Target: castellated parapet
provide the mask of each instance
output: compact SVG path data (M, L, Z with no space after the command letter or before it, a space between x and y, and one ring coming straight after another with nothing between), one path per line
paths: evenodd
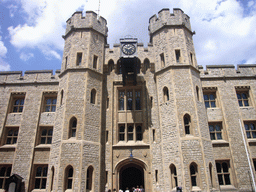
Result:
M101 17L97 18L97 14L95 12L91 11L86 11L86 13L85 18L83 15L81 11L80 12L76 12L65 22L67 23L66 30L64 38L73 30L79 30L92 29L100 33L105 36L107 36L108 29L107 26L107 22L105 18Z
M191 31L190 18L188 15L184 14L184 13L181 9L175 8L173 9L173 13L170 13L170 11L167 7L166 9L162 9L162 10L158 12L158 17L155 15L152 16L149 20L149 29L148 27L150 34L156 33L155 32L164 27L179 26L184 26L189 30Z

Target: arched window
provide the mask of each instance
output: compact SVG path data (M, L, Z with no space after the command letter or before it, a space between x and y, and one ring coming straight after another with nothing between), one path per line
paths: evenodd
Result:
M123 91L119 91L119 110L124 110L124 98L125 92Z
M163 88L164 102L169 101L169 92L167 87L165 87Z
M196 163L191 163L190 166L190 173L191 183L192 187L197 186L198 186L198 180L197 182L198 176L198 168Z
M51 178L50 189L52 192L53 188L54 176L54 168L52 165L51 172Z
M136 127L136 140L138 141L142 141L143 138L142 133L142 127L140 125Z
M62 105L63 101L64 92L65 91L61 90L61 96L60 105Z
M86 189L88 190L92 190L93 186L93 167L91 166L89 166L87 170L87 175L86 179L87 177L86 184Z
M109 73L113 71L112 70L114 69L114 62L111 58L108 63L108 69Z
M200 87L196 86L196 92L198 101L200 101L199 92L199 88Z
M150 64L149 59L146 58L144 61L144 68L146 72L150 67Z
M209 171L211 184L211 187L213 187L213 174L212 176L213 171L213 167L211 163L209 163Z
M190 117L188 114L184 115L183 121L184 119L184 126L185 134L190 134L190 126L191 122Z
M91 98L90 102L93 104L97 103L96 102L96 91L97 90L93 89L91 91Z
M65 183L64 181L65 185L65 190L68 189L72 189L73 183L73 168L72 166L68 166L65 171Z
M176 168L174 164L171 164L170 166L171 180L171 187L172 189L178 186L178 181Z
M69 138L72 137L76 137L77 122L77 120L74 116L70 121L70 126L69 124L70 128Z

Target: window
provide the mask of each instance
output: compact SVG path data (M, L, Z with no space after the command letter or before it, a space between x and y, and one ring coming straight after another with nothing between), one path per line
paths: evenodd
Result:
M249 106L249 91L237 91L237 96L238 102L240 107L244 107Z
M77 66L81 66L82 60L82 53L77 53L77 57L76 64Z
M197 164L193 163L191 163L190 167L190 171L191 183L192 187L197 186L198 186L197 180L198 176L197 178L198 174L198 169Z
M187 113L185 116L184 114L183 122L184 120L184 124L185 134L190 134L190 126L191 122L190 117Z
M120 111L127 110L141 110L142 106L141 100L142 96L142 95L140 90L119 90L118 95L118 108Z
M6 139L5 144L12 145L10 144L15 144L17 143L19 128L17 127L6 127Z
M217 122L215 123L209 123L209 128L210 136L211 140L221 140L222 138L222 124L221 122Z
M246 131L247 138L256 138L256 121L254 122L244 122L244 126Z
M34 189L46 189L47 176L48 166L46 165L36 165L35 168L35 174Z
M52 165L51 172L51 177L50 190L51 192L53 190L54 176L54 171L55 173L54 168Z
M256 159L253 159L254 170L256 173Z
M65 68L64 69L68 68L67 67L68 61L68 56L66 56L65 59Z
M213 168L212 163L209 163L209 172L210 176L211 186L212 188L214 186L213 179Z
M96 102L96 91L97 90L93 89L91 91L91 96L90 103L95 104Z
M193 55L194 54L190 53L191 64L194 65L194 62Z
M164 53L162 53L161 55L160 53L161 66L162 67L166 66L165 65Z
M63 103L64 92L65 91L61 90L61 96L60 105L64 104Z
M150 63L148 59L146 58L144 61L144 68L146 72L150 67Z
M10 177L11 173L12 166L10 165L0 165L0 189L4 189L5 188L6 180Z
M112 72L113 68L114 70L114 62L111 58L111 60L109 60L108 65L108 71L109 73Z
M24 105L25 95L21 96L15 97L13 99L13 103L11 112L16 113L21 113L23 110Z
M50 144L52 143L52 139L53 129L52 127L43 127L42 129L41 127L40 138L40 144Z
M176 168L174 164L171 164L170 168L171 178L171 187L172 189L178 186L178 180L177 175Z
M155 180L157 184L158 182L158 170L155 170Z
M181 62L181 57L180 50L175 50L176 62L179 63Z
M91 165L90 167L88 167L87 171L87 175L86 179L87 177L86 184L86 189L91 190L92 190L93 184L92 186L93 182L93 168Z
M143 134L142 127L141 125L129 124L119 124L119 141L142 141L143 139Z
M215 108L216 106L216 93L214 92L204 92L204 97L205 107L208 108Z
M196 92L198 101L200 101L199 92L199 88L200 87L196 86Z
M69 134L69 138L74 137L76 137L77 124L77 120L74 116L70 121L69 128L70 129Z
M49 96L45 97L45 109L44 107L45 111L46 112L55 112L56 110L57 96L56 94L56 96L48 97Z
M228 159L227 161L216 161L217 174L219 183L219 185L231 185L230 174L230 167Z
M73 167L72 166L68 166L65 171L65 183L64 181L65 185L65 190L68 189L72 189L73 175Z
M163 88L164 102L170 101L169 100L169 92L167 87L165 87Z
M98 58L95 54L94 56L93 61L93 68L96 69L97 69L97 66Z
M153 142L155 142L155 129L153 129L152 132Z

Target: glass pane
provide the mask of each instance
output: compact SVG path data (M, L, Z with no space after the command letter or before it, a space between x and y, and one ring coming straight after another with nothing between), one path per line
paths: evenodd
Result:
M50 112L50 106L46 106L45 110L46 112Z
M47 134L47 130L45 128L42 132L42 136L46 136Z
M214 129L213 125L209 125L209 131L212 132L214 131Z
M241 96L238 92L237 94L237 98L240 99L241 99Z
M215 96L212 94L210 94L210 100L215 100Z
M53 130L54 129L49 129L48 131L48 135L51 136L52 136Z
M196 176L191 176L192 187L193 186L197 186L196 181Z
M185 134L190 134L189 126L185 126Z
M11 173L11 167L8 167L7 170L6 176L8 176L9 177Z
M216 163L217 173L221 173L221 164L220 163Z
M41 189L45 189L46 187L46 179L42 179L42 184Z
M238 100L239 106L243 106L242 100L239 100L239 102Z
M38 167L36 172L36 176L41 176L42 171L42 167Z
M23 111L23 107L21 105L19 108L19 112L22 112Z
M128 134L128 140L133 140L133 134Z
M17 142L17 138L15 136L13 139L13 143L11 144L16 144Z
M141 132L142 130L141 131L141 126L137 126L136 130L138 131L136 132Z
M120 128L120 132L124 132L125 129L124 126L121 126Z
M215 125L216 132L217 131L221 131L221 126L219 125Z
M16 99L14 103L15 105L19 105L20 101L19 99Z
M68 173L68 177L73 177L73 168L70 168Z
M124 141L124 134L119 134L119 139L120 141Z
M228 172L228 164L224 162L223 164L222 162L223 172Z
M52 104L56 104L57 100L58 99L53 99L52 102Z
M209 99L208 95L204 95L204 100L209 100Z
M40 179L35 179L35 189L39 189L40 187Z
M43 176L47 176L48 167L44 167L43 172Z
M77 121L75 119L72 123L72 127L76 127L77 125Z
M51 112L55 112L56 110L56 106L52 106L51 111Z
M244 100L244 106L249 106L248 100Z
M256 138L256 132L253 131L252 134L253 138Z
M6 144L11 144L11 138L7 138Z
M215 101L211 101L211 107L214 108L216 107Z
M191 175L193 175L197 172L195 172L195 168L192 164L190 167L190 171Z
M229 174L225 174L224 176L225 182L226 185L230 185L231 183L230 184L230 179Z
M13 110L13 112L18 112L18 107L14 107Z
M242 92L242 97L243 99L247 99L247 94L243 93Z
M0 176L4 176L5 175L6 167L2 167L0 172Z
M255 125L251 123L250 125L250 129L253 130L255 130Z
M47 140L47 144L51 144L52 142L52 137L48 137Z
M3 179L0 179L0 188L3 188Z
M45 137L41 137L41 141L40 144L45 144L46 140L46 138Z
M141 109L140 104L140 98L137 98L136 101L136 110L140 110Z
M219 186L220 185L224 185L222 175L218 175Z
M217 133L217 139L222 139L222 137L221 133Z
M124 99L122 97L119 101L119 110L124 110Z
M245 126L245 130L249 130L249 128L248 124L243 125Z
M24 99L20 99L20 105L24 105Z
M185 125L189 124L189 119L186 117L184 117L184 123Z
M13 134L13 130L9 130L8 132L8 136L12 136Z
M247 138L251 138L251 136L250 132L246 132Z
M72 137L76 137L76 129L72 129L72 135L71 133Z
M138 141L142 141L142 134L141 133L137 133L137 139Z
M67 189L72 189L72 179L68 179L68 182Z
M129 126L128 128L128 132L133 132L133 126Z
M50 105L52 100L50 99L46 99L46 104Z
M127 102L127 110L132 110L132 99L130 97Z
M212 133L210 134L211 140L216 140L215 135L215 133Z
M15 130L14 132L14 136L18 136L18 130Z

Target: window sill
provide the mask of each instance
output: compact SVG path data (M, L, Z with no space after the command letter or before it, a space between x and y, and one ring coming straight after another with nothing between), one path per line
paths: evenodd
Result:
M256 143L256 138L249 138L251 139L247 139L249 143Z
M239 106L239 108L244 109L248 109L246 110L250 109L253 109L255 107L251 106Z
M223 140L211 140L212 142L212 144L228 144L230 142L226 142L228 141L221 139Z
M148 144L147 144L142 141L136 141L138 142L132 141L127 141L129 142L124 141L120 141L116 144L112 146L115 147L119 147L132 146L136 146L147 147L150 145Z
M36 148L51 148L51 144L40 144L35 147Z
M225 191L223 190L228 191L232 191L237 189L232 185L220 185L220 190L221 190Z
M191 190L192 192L203 191L199 188L201 187L195 186L193 186Z
M2 149L15 149L17 146L17 144L4 144L4 145L0 147Z
M46 192L46 189L33 189L32 192Z

